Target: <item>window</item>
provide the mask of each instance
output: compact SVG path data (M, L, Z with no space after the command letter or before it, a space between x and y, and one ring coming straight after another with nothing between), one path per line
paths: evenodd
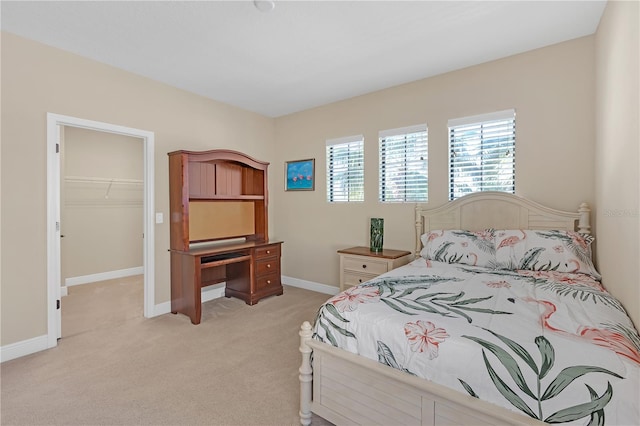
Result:
M450 176L449 199L453 200L467 194L479 191L499 191L515 193L515 110L511 109L488 114L449 120L449 170Z
M379 132L379 202L427 202L427 195L428 181L427 125L421 125L383 131Z
M364 154L363 135L354 136L330 140L327 141L326 151L327 159L327 202L360 202L364 201Z

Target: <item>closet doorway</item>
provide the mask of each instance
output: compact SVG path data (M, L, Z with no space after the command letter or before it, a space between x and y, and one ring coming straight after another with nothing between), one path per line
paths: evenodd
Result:
M143 316L143 140L129 136L62 125L60 133L61 193L61 304L61 333L63 338L129 319Z
M67 288L62 277L68 278L72 285L136 275L143 281L143 313L145 317L154 317L154 187L154 133L116 125L49 113L47 117L47 145L48 213L47 234L48 348L56 346L58 338L62 337L61 298ZM108 156L118 156L117 149L109 154L109 149L103 150L99 141L106 141L114 147L118 145L134 152L130 158L108 160ZM136 233L128 247L118 247L121 253L109 256L114 241L122 241L126 233ZM139 208L137 219L124 218L127 208ZM105 235L107 220L110 228L119 224L123 229ZM74 240L71 244L71 234L65 235L65 220ZM109 259L96 261L95 256L104 256L105 252ZM65 251L65 259L61 256L64 237ZM82 209L94 211L89 216ZM71 157L81 156L81 162ZM81 147L81 140L88 143ZM102 252L101 243L106 247ZM92 144L94 149L87 149Z

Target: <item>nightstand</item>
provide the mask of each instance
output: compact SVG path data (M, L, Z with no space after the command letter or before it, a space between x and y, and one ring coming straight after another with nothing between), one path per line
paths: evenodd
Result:
M374 252L370 251L369 247L353 247L339 250L338 251L340 258L340 292L348 288L357 285L398 267L406 264L413 260L413 255L408 251L400 250L384 249L380 252Z

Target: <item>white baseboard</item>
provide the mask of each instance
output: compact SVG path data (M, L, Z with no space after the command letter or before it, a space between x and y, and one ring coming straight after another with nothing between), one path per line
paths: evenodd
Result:
M100 273L81 276L66 278L65 281L65 286L72 286L107 280L114 279L143 274L144 272L143 266L131 268L111 271Z
M225 283L218 284L201 289L201 302L204 303L224 296L225 287ZM171 312L171 302L169 301L158 304L154 306L153 317L169 313Z
M151 316L148 318L151 318L162 315L167 314L171 312L171 303L172 302L169 301L154 305L153 312Z
M219 298L224 296L225 292L226 283L221 283L201 289L201 301L202 303Z
M281 279L283 284L301 288L317 292L331 295L335 295L339 292L339 288L333 286L300 279L286 276L282 276Z
M48 349L48 335L43 335L41 336L0 347L0 362L4 362L41 351Z

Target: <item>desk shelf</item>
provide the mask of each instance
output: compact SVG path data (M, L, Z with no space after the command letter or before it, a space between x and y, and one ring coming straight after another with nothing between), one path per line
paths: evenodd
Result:
M223 201L246 200L250 201L253 200L264 200L265 197L262 195L236 195L232 196L228 195L211 195L209 196L204 196L190 197L190 200L195 201L206 201L210 200Z
M217 255L206 257L201 257L200 260L201 269L209 268L234 263L251 260L251 254L245 254L227 253L223 255ZM216 258L212 259L209 258Z
M267 172L269 163L254 159L242 153L230 150L190 151L181 150L169 153L169 187L171 217L170 242L172 250L188 251L191 243L195 241L216 241L234 238L245 238L249 241L268 241L268 195Z

